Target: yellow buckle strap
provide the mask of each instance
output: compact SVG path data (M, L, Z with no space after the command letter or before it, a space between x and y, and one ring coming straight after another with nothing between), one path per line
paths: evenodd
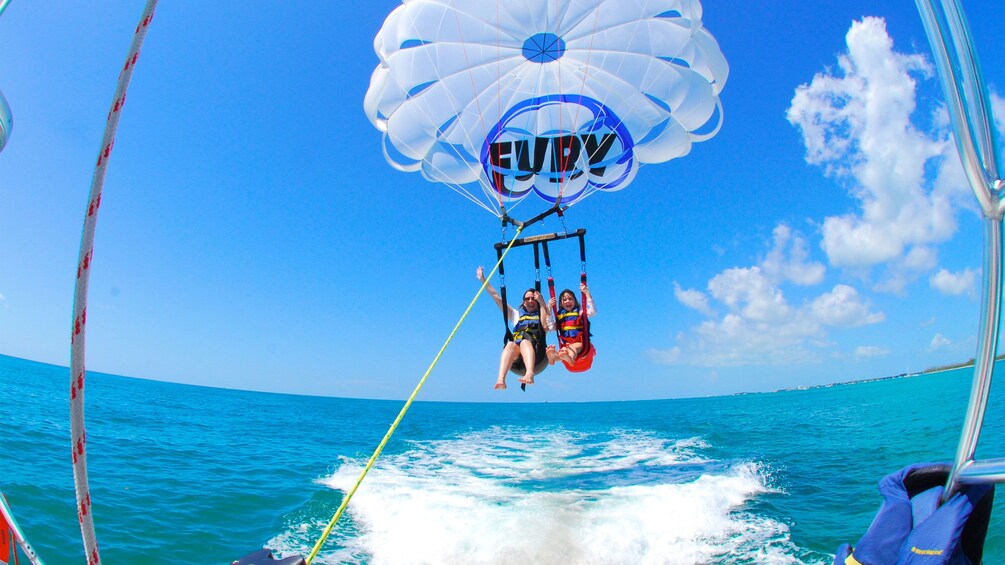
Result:
M845 560L845 565L863 565L852 555L854 554L850 554Z

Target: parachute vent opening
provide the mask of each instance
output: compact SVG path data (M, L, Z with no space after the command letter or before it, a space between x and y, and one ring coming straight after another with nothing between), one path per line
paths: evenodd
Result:
M547 63L558 60L565 54L566 48L565 41L560 37L552 33L546 32L542 32L529 37L524 43L522 49L523 56L529 61L536 63Z

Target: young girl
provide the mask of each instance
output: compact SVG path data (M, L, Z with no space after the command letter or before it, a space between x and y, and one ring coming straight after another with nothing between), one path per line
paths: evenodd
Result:
M570 364L583 352L583 345L584 329L580 318L581 307L574 293L570 289L565 289L560 293L557 304L558 308L557 324L564 346L555 352L554 347L549 347L548 355L551 365L560 360ZM586 297L586 311L588 319L594 317L596 313L593 297L584 282L580 287L581 293ZM556 306L556 298L551 298L548 305L554 310Z

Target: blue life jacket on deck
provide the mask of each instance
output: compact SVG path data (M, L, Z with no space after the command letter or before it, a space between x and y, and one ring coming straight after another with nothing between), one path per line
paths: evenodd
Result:
M994 485L963 485L955 495L943 504L939 504L950 469L949 464L915 464L889 475L880 481L879 489L884 498L884 502L866 533L853 548L848 544L842 544L835 557L834 565L975 565L981 563L984 543L989 523L994 492Z

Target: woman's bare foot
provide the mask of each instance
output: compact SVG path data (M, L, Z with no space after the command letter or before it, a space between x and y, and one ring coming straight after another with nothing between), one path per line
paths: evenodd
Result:
M495 390L499 390L506 389L507 387L505 382L503 381L497 381L494 387Z
M522 377L517 380L521 383L526 384L534 384L534 376L532 373L531 375Z

